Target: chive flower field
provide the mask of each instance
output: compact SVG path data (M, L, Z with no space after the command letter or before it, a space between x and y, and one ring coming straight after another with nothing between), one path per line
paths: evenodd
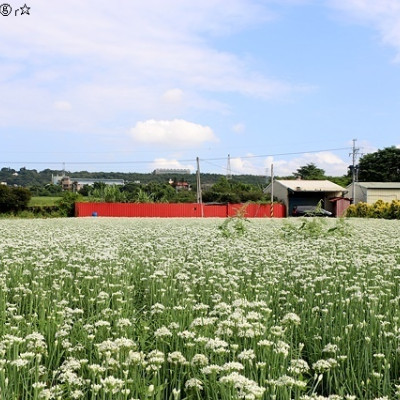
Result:
M384 220L319 220L299 218L290 220L256 219L229 231L229 226L216 219L154 219L86 218L82 219L0 220L0 399L5 400L70 399L105 400L262 399L341 400L361 399L382 400L400 398L400 222Z

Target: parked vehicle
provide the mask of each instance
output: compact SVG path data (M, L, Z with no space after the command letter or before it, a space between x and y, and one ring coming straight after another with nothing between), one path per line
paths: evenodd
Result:
M317 206L309 205L302 205L300 206L295 206L292 211L292 216L297 217L303 216L308 217L306 216L314 217L312 216L325 217L333 217L333 213L329 211Z

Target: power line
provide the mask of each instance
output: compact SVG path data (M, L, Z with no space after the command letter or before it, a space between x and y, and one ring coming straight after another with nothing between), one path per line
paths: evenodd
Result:
M132 164L150 164L154 163L154 160L143 160L141 161L0 161L1 164L35 164L39 165L58 164L62 165L64 163L70 165L96 165L100 164L105 165L112 165L123 164L127 165ZM276 153L257 155L253 155L230 157L230 159L247 159L260 158L273 157L304 154L315 153L330 151L336 151L347 150L352 149L349 147L344 147L340 148L335 148L315 150L302 151L296 152ZM218 157L214 158L200 158L200 161L215 161L226 160L226 157ZM178 162L194 162L197 160L194 158L192 159L187 159L175 160Z
M223 174L226 174L228 170L226 169L228 168L202 159L203 160L200 160L206 164L216 167L220 170L223 171ZM232 175L232 173L236 175L246 175L246 173L245 172L233 169L233 171L231 168L230 172ZM264 175L264 171L263 167L254 167L254 169L259 169L261 173L256 175L262 176ZM262 174L261 172L262 170Z
M347 150L352 149L349 147L344 147L340 148L336 148L317 150L313 150L297 152L277 153L266 154L260 155L252 155L244 156L230 157L230 159L246 159L259 158L272 157L290 155L295 155L313 153L323 152L330 151L334 151ZM214 158L200 159L203 161L215 161L224 160L227 158L225 157L217 157L219 158Z

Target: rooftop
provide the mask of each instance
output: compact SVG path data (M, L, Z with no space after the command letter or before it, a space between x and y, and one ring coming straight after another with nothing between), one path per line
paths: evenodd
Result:
M328 180L276 180L276 182L294 191L311 192L339 192L346 191L346 189Z
M357 183L355 184L368 189L400 189L400 182L355 182Z

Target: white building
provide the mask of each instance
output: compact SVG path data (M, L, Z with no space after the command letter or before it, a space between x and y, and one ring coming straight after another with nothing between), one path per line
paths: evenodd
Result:
M153 174L158 175L164 174L173 175L190 174L190 169L166 169L158 168L153 171Z
M124 185L124 179L113 179L91 178L81 178L75 177L71 178L68 176L62 176L60 180L54 179L55 178L59 178L61 177L53 177L53 182L55 184L61 184L63 190L71 190L71 189L79 191L83 186L87 185L92 186L96 183L103 183L107 185Z
M355 182L354 187L354 198L353 203L356 204L360 202L364 202L370 204L372 204L379 200L386 202L390 202L393 200L400 200L400 182ZM353 197L353 184L347 185L348 196Z

